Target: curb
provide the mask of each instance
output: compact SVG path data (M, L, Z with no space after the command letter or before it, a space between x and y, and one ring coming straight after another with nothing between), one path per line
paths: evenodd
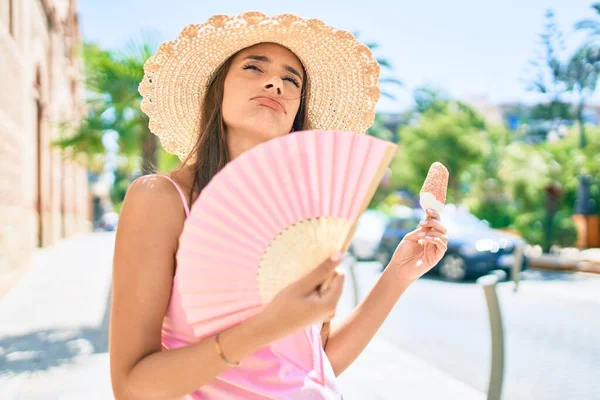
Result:
M600 274L600 263L594 262L585 261L578 264L577 263L576 270L579 272L592 273L596 274Z
M554 256L544 255L529 259L530 268L535 269L568 272L582 272L600 274L600 263L595 261L582 261L562 259Z

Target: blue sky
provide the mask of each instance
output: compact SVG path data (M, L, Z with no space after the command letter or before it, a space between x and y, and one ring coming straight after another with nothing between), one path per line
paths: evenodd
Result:
M126 41L139 35L143 31L150 31L160 41L174 39L185 24L203 22L213 14L235 14L251 10L274 14L289 12L303 17L323 19L327 24L351 31L359 31L362 41L376 41L380 46L375 55L389 59L394 67L393 75L404 83L403 87L392 91L399 97L397 101L381 100L378 106L379 111L398 111L410 104L412 90L420 85L427 84L441 88L454 97L486 96L491 102L514 101L534 101L536 97L525 90L522 79L527 76L527 69L543 27L545 10L550 7L555 11L559 25L566 34L567 44L571 49L581 40L582 34L573 32L573 24L582 18L593 17L592 1L576 0L514 0L492 1L481 0L425 1L420 2L403 0L339 1L311 0L296 1L246 0L203 1L199 0L78 0L84 40L96 42L108 48L121 48Z

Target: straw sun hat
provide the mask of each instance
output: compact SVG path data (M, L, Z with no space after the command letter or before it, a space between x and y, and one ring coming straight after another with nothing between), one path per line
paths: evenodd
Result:
M163 43L154 55L147 60L144 66L145 75L139 86L139 91L143 98L141 108L149 117L149 130L158 136L164 149L182 159L190 152L202 125L200 118L202 104L208 85L215 70L232 55L245 48L263 42L276 43L289 49L298 57L307 72L309 97L307 99L308 129L340 130L364 133L373 123L376 104L380 96L379 83L379 66L370 49L355 38L351 33L331 27L316 19L303 19L295 15L285 14L270 17L258 12L248 12L237 16L215 15L204 23L187 25L176 40Z

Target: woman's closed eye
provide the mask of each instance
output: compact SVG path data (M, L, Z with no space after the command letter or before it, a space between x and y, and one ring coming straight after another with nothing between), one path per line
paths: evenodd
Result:
M298 80L292 77L292 76L287 75L282 78L282 80L291 82L292 84L298 88L300 88L300 84ZM241 67L245 70L253 70L262 73L263 71L257 66L252 64L248 64Z
M300 88L300 84L297 79L294 78L290 76L286 76L285 75L284 80L287 80L294 84L297 88Z
M245 70L254 70L259 72L263 72L262 71L260 68L256 66L251 64L247 64L242 67Z

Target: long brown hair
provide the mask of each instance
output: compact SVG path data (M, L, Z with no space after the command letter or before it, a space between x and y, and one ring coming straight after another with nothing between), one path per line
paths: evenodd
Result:
M227 143L227 133L222 114L222 107L224 92L224 83L236 53L225 61L214 73L208 87L201 111L201 120L203 124L199 131L197 140L192 150L183 162L182 166L192 163L194 173L193 182L189 195L189 203L191 204L194 198L194 193L199 194L211 180L230 160ZM306 72L303 68L304 79L302 84L300 105L292 126L292 131L300 131L308 128L308 115L306 107L307 91L307 79ZM321 332L323 347L327 343L329 332L329 322L325 322Z

